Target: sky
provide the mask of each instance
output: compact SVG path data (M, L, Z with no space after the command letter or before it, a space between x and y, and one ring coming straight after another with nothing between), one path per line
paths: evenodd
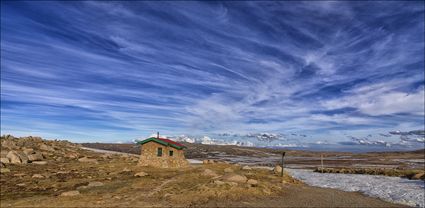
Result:
M237 135L268 132L283 135L282 140L290 138L308 143L406 144L416 147L424 146L424 2L308 1L198 2L192 1L164 2L87 1L59 2L49 1L23 2L1 1L1 133L21 136L36 135L48 138L57 138L80 142L114 142L146 137L155 132L168 135L214 135L226 133Z

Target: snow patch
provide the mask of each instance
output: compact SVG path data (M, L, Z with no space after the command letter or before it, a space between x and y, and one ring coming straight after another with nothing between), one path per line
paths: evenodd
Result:
M358 191L370 196L379 198L386 201L412 206L421 207L425 207L424 196L424 192L425 186L424 181L416 180L411 180L403 178L371 175L347 174L321 173L316 173L311 170L299 169L285 169L294 177L310 185L319 187L340 189L340 190L353 192Z

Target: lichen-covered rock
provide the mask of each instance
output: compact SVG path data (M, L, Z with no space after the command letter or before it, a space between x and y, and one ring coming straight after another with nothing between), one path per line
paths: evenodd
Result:
M24 154L29 155L30 155L35 153L33 149L31 148L26 148L23 150Z
M42 150L49 151L55 151L55 149L54 148L49 146L45 144L41 144L39 148Z
M41 153L37 152L36 152L33 154L28 155L28 160L33 161L40 161L44 159L43 155Z
M10 163L10 162L9 158L5 158L7 157L4 158L0 158L0 162L6 164Z
M277 164L273 170L274 173L277 174L281 173L283 169L282 168L282 167L278 165Z
M34 178L39 179L44 178L44 176L40 174L35 174L31 177Z
M22 152L17 152L17 153L19 156L22 164L24 164L28 163L29 159L28 159L27 155Z
M15 164L21 164L22 162L19 156L16 151L9 151L9 152L6 157L10 160L10 163Z
M247 185L248 184L252 186L257 186L258 182L259 181L252 179L250 179L247 181Z

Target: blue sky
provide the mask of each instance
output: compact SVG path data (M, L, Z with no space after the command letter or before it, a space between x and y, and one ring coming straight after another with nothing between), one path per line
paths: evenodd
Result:
M248 133L267 132L286 134L305 134L304 142L356 142L360 140L398 142L415 140L412 145L423 146L423 136L403 139L401 134L389 134L390 130L405 132L424 129L424 2L334 2L318 1L260 2L103 2L99 1L69 2L1 2L1 134L37 135L49 138L61 138L76 141L124 141L147 136L157 131L170 135L209 135L228 133L243 135Z

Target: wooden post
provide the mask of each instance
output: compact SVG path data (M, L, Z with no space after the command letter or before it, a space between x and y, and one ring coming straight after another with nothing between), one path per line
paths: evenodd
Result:
M281 165L282 165L281 177L283 177L283 173L284 161L284 157L286 152L283 152L282 155L282 161Z
M323 174L324 169L323 171L323 154L321 154L321 171Z

